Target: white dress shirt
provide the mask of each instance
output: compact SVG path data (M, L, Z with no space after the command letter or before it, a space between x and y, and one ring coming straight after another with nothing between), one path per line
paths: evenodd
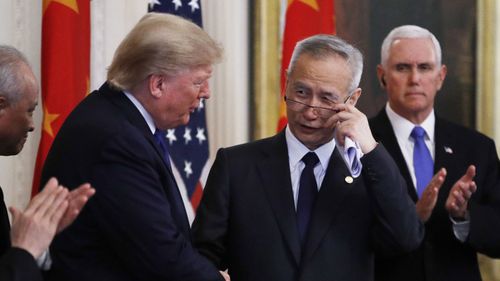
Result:
M295 137L287 125L285 130L285 134L288 151L290 170L293 196L295 207L296 209L298 199L300 176L306 165L301 160L310 150ZM334 138L333 139L314 150L319 159L319 163L314 168L314 173L318 189L320 189L332 154L336 146L336 142ZM356 145L356 158L349 160L347 156L347 153L344 148L339 145L339 149L343 158L352 175L352 161L357 161L357 164L361 166L360 158L363 156L359 147L356 143L351 141L350 145ZM357 177L361 172L361 168L353 175L353 177Z
M390 107L389 102L386 105L386 112L391 124L397 140L408 168L415 188L416 188L416 177L413 162L414 139L410 136L413 129L416 125L410 122L410 121L399 115ZM425 143L431 154L433 161L435 160L435 114L433 109L428 117L420 124L416 124L423 128L426 132ZM453 231L456 238L463 242L466 240L469 233L470 226L470 222L467 215L465 221L458 222L449 217L453 225Z

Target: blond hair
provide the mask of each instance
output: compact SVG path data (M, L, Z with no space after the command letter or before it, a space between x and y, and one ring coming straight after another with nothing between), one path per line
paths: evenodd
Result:
M150 75L155 74L174 75L183 70L202 65L211 65L220 61L222 56L222 47L196 24L177 16L159 13L149 13L142 18L119 45L116 51L112 62L108 70L107 80L115 87L121 90L129 90L136 86Z

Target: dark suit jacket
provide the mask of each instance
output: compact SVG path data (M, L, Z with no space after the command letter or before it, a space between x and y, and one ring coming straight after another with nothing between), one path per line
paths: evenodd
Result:
M31 281L42 280L41 274L35 261L32 255L23 249L15 248L11 248L10 233L10 225L6 207L4 201L2 189L0 187L0 280L5 281Z
M8 251L7 250L11 247L10 234L10 224L6 206L5 205L2 189L0 187L0 256L1 256Z
M42 279L41 273L35 260L31 254L26 251L22 249L16 248L9 248L0 258L0 280L5 281L41 281Z
M414 249L423 237L423 226L417 219L413 204L407 194L405 184L389 154L380 146L362 158L363 174L350 184L345 180L350 173L338 151L333 153L312 214L308 239L303 252L300 246L290 176L287 148L284 131L276 136L255 142L220 150L211 171L193 226L195 245L221 269L228 268L232 281L249 280L272 281L373 280L373 257L376 250L391 253Z
M435 280L481 280L476 255L477 250L496 257L500 252L499 226L500 218L499 204L500 200L498 181L499 161L493 141L485 136L467 128L453 124L437 117L435 125L435 172L443 166L447 169L446 179L439 192L437 203L429 220L426 224L426 237L418 250L406 255L389 257L376 257L376 279L381 281L400 280L430 281ZM469 202L470 218L470 232L468 242L462 243L455 237L450 219L445 207L445 203L450 190L453 185L465 172L467 167L472 164L476 165L477 174L475 179L478 189ZM393 157L408 185L408 192L416 203L417 195L409 171L384 108L376 117L370 120L370 125L376 140L382 143Z
M214 266L191 246L189 225L180 194L172 174L165 164L160 149L140 112L122 92L112 89L105 83L99 90L92 93L81 102L68 117L54 141L45 163L42 175L42 184L52 176L57 177L63 185L74 188L83 182L90 182L96 190L95 196L90 200L77 219L69 228L56 237L51 247L53 265L50 275L50 280L219 280L223 279Z

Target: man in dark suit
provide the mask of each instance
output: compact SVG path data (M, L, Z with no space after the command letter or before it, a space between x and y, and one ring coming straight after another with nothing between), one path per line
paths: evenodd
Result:
M12 217L12 228L11 229L1 187L0 191L0 280L6 281L41 280L41 275L36 262L44 262L45 253L55 234L63 229L73 221L94 191L87 183L69 194L66 188L59 186L56 179L51 179L47 184L44 190L33 198L26 209L22 212L10 206ZM28 62L22 53L13 47L0 45L0 155L7 156L18 154L22 149L27 138L28 133L34 130L33 121L33 112L37 104L38 94L38 86L34 75Z
M289 281L298 280L320 281L325 280L352 280L361 281L373 279L373 256L376 251L395 253L412 250L419 244L423 236L423 228L416 215L414 207L406 192L405 184L389 154L372 137L366 116L354 107L361 93L358 86L362 71L362 55L357 49L334 35L318 35L299 42L294 51L287 75L286 94L288 125L285 130L270 138L220 150L210 173L193 226L194 244L222 270L227 268L233 280Z
M500 216L500 188L498 181L500 164L494 142L489 138L477 132L444 120L435 114L433 105L437 92L441 87L446 75L446 66L441 63L441 49L435 36L427 30L420 27L407 25L393 29L384 40L381 50L381 63L377 68L377 74L381 85L388 95L388 103L375 118L370 120L370 126L376 140L382 143L393 157L407 183L409 194L416 203L417 212L426 229L425 239L417 250L405 255L385 256L376 256L376 279L381 281L400 280L430 281L435 280L481 280L476 254L478 251L494 256L500 256L500 239L498 239ZM416 127L422 128L425 154L430 157L424 166L419 150L418 137L413 133ZM422 168L428 168L427 179L423 178ZM433 179L429 180L435 172Z
M72 226L54 240L51 249L53 264L48 280L225 280L218 270L191 245L190 229L182 199L170 167L170 161L165 144L165 130L188 123L191 112L199 106L200 100L210 97L208 81L212 74L212 65L220 60L222 51L219 45L200 28L189 21L173 15L150 13L143 17L120 44L108 72L108 80L102 87L85 98L68 117L55 139L43 168L42 181L56 175L62 183L70 187L83 180L90 182L96 189L96 195Z

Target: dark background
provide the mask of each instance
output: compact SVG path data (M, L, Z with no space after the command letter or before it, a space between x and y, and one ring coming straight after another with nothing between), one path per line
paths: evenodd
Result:
M386 95L379 86L376 75L376 66L380 61L380 47L385 36L396 26L407 24L415 24L430 30L437 38L441 45L443 55L442 62L447 65L448 71L444 84L436 99L435 109L437 114L447 119L471 128L475 128L476 44L476 0L341 0L335 0L336 30L338 35L361 49L365 57L363 74L361 82L363 94L357 105L368 117L374 116L386 103Z

